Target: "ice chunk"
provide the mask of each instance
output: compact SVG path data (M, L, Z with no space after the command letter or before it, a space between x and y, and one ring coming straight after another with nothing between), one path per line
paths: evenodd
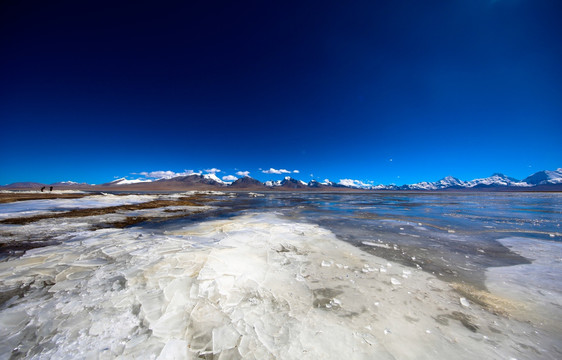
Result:
M391 248L390 245L386 244L381 244L368 241L362 241L362 244L369 246L375 247L386 248L384 249L389 249Z
M394 285L401 285L401 282L395 278L393 277L391 277L391 284Z
M469 301L466 298L462 297L460 299L460 304L465 307L469 307L470 305Z
M213 329L212 332L213 354L217 354L225 350L234 348L237 344L240 338L240 334L230 325L225 325L218 328Z
M14 310L16 311L10 309L0 313L0 327L3 328L8 329L11 331L16 332L21 330L29 320L29 318L25 311L20 311Z
M331 266L333 262L332 261L328 261L322 260L321 265L323 267L329 267Z
M164 347L158 356L157 360L172 360L189 359L188 354L188 345L189 345L186 341L178 339L171 339L166 342Z

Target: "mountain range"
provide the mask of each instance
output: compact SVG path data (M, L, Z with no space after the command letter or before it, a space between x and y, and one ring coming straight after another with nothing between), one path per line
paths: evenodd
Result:
M69 181L64 181L51 184L45 184L34 182L19 182L1 186L0 189L9 190L38 190L44 186L48 189L50 185L59 190L66 190L141 191L219 190L224 189L247 191L272 190L289 191L348 191L369 190L390 191L394 190L403 191L442 191L451 190L466 191L470 190L479 191L562 191L562 167L555 170L546 170L537 172L521 180L497 173L489 177L465 181L449 176L434 182L422 182L406 185L374 185L356 180L343 179L336 183L326 180L322 182L314 180L307 182L286 176L283 180L261 182L247 175L232 182L225 182L213 174L195 174L155 180L147 179L132 179L120 178L104 184L94 185Z

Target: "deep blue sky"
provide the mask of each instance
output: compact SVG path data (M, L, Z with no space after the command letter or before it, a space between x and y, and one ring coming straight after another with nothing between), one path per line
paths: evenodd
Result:
M298 178L371 180L377 183L410 183L452 175L466 180L500 171L520 179L536 171L562 167L562 4L561 0L336 1L110 1L41 1L7 0L0 5L0 185L17 181L52 182L66 180L95 183L110 181L116 176L139 177L131 174L165 169L176 172L220 168L220 177L242 170L261 180L279 178L283 175L264 174L258 169L299 169Z

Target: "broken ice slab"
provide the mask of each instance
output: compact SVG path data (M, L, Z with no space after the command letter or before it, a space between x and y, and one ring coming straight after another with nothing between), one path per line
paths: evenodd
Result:
M212 329L212 335L213 353L217 354L225 350L235 348L241 336L234 328L231 324L227 324L217 328Z

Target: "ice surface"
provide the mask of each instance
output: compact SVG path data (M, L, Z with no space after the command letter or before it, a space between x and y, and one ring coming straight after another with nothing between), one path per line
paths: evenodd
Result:
M0 190L0 194L77 194L86 193L85 191L75 190L59 190L47 191L43 192L35 190Z
M540 343L531 324L494 315L477 306L463 307L456 292L447 284L428 274L369 254L336 238L333 233L316 225L293 222L273 214L263 213L240 216L226 220L209 221L157 235L139 228L109 229L78 233L61 244L30 250L23 256L0 263L0 291L4 293L20 288L24 297L14 296L0 306L0 357L21 356L29 358L130 358L165 359L211 357L223 358L338 359L471 359L475 357L497 359L513 357L517 359L551 358L545 349L528 345Z
M46 213L53 211L66 211L76 209L96 208L123 205L136 204L150 201L158 198L154 195L125 195L121 196L109 194L93 195L75 199L60 199L32 200L22 201L0 204L0 219L34 215Z
M503 244L512 250L532 260L532 264L527 264L505 267L495 267L487 269L487 287L494 293L522 304L515 315L521 318L531 318L534 322L542 324L545 329L562 334L562 287L559 280L562 273L562 243L551 241L544 241L527 238L515 237L500 239ZM562 336L558 343L562 343Z

